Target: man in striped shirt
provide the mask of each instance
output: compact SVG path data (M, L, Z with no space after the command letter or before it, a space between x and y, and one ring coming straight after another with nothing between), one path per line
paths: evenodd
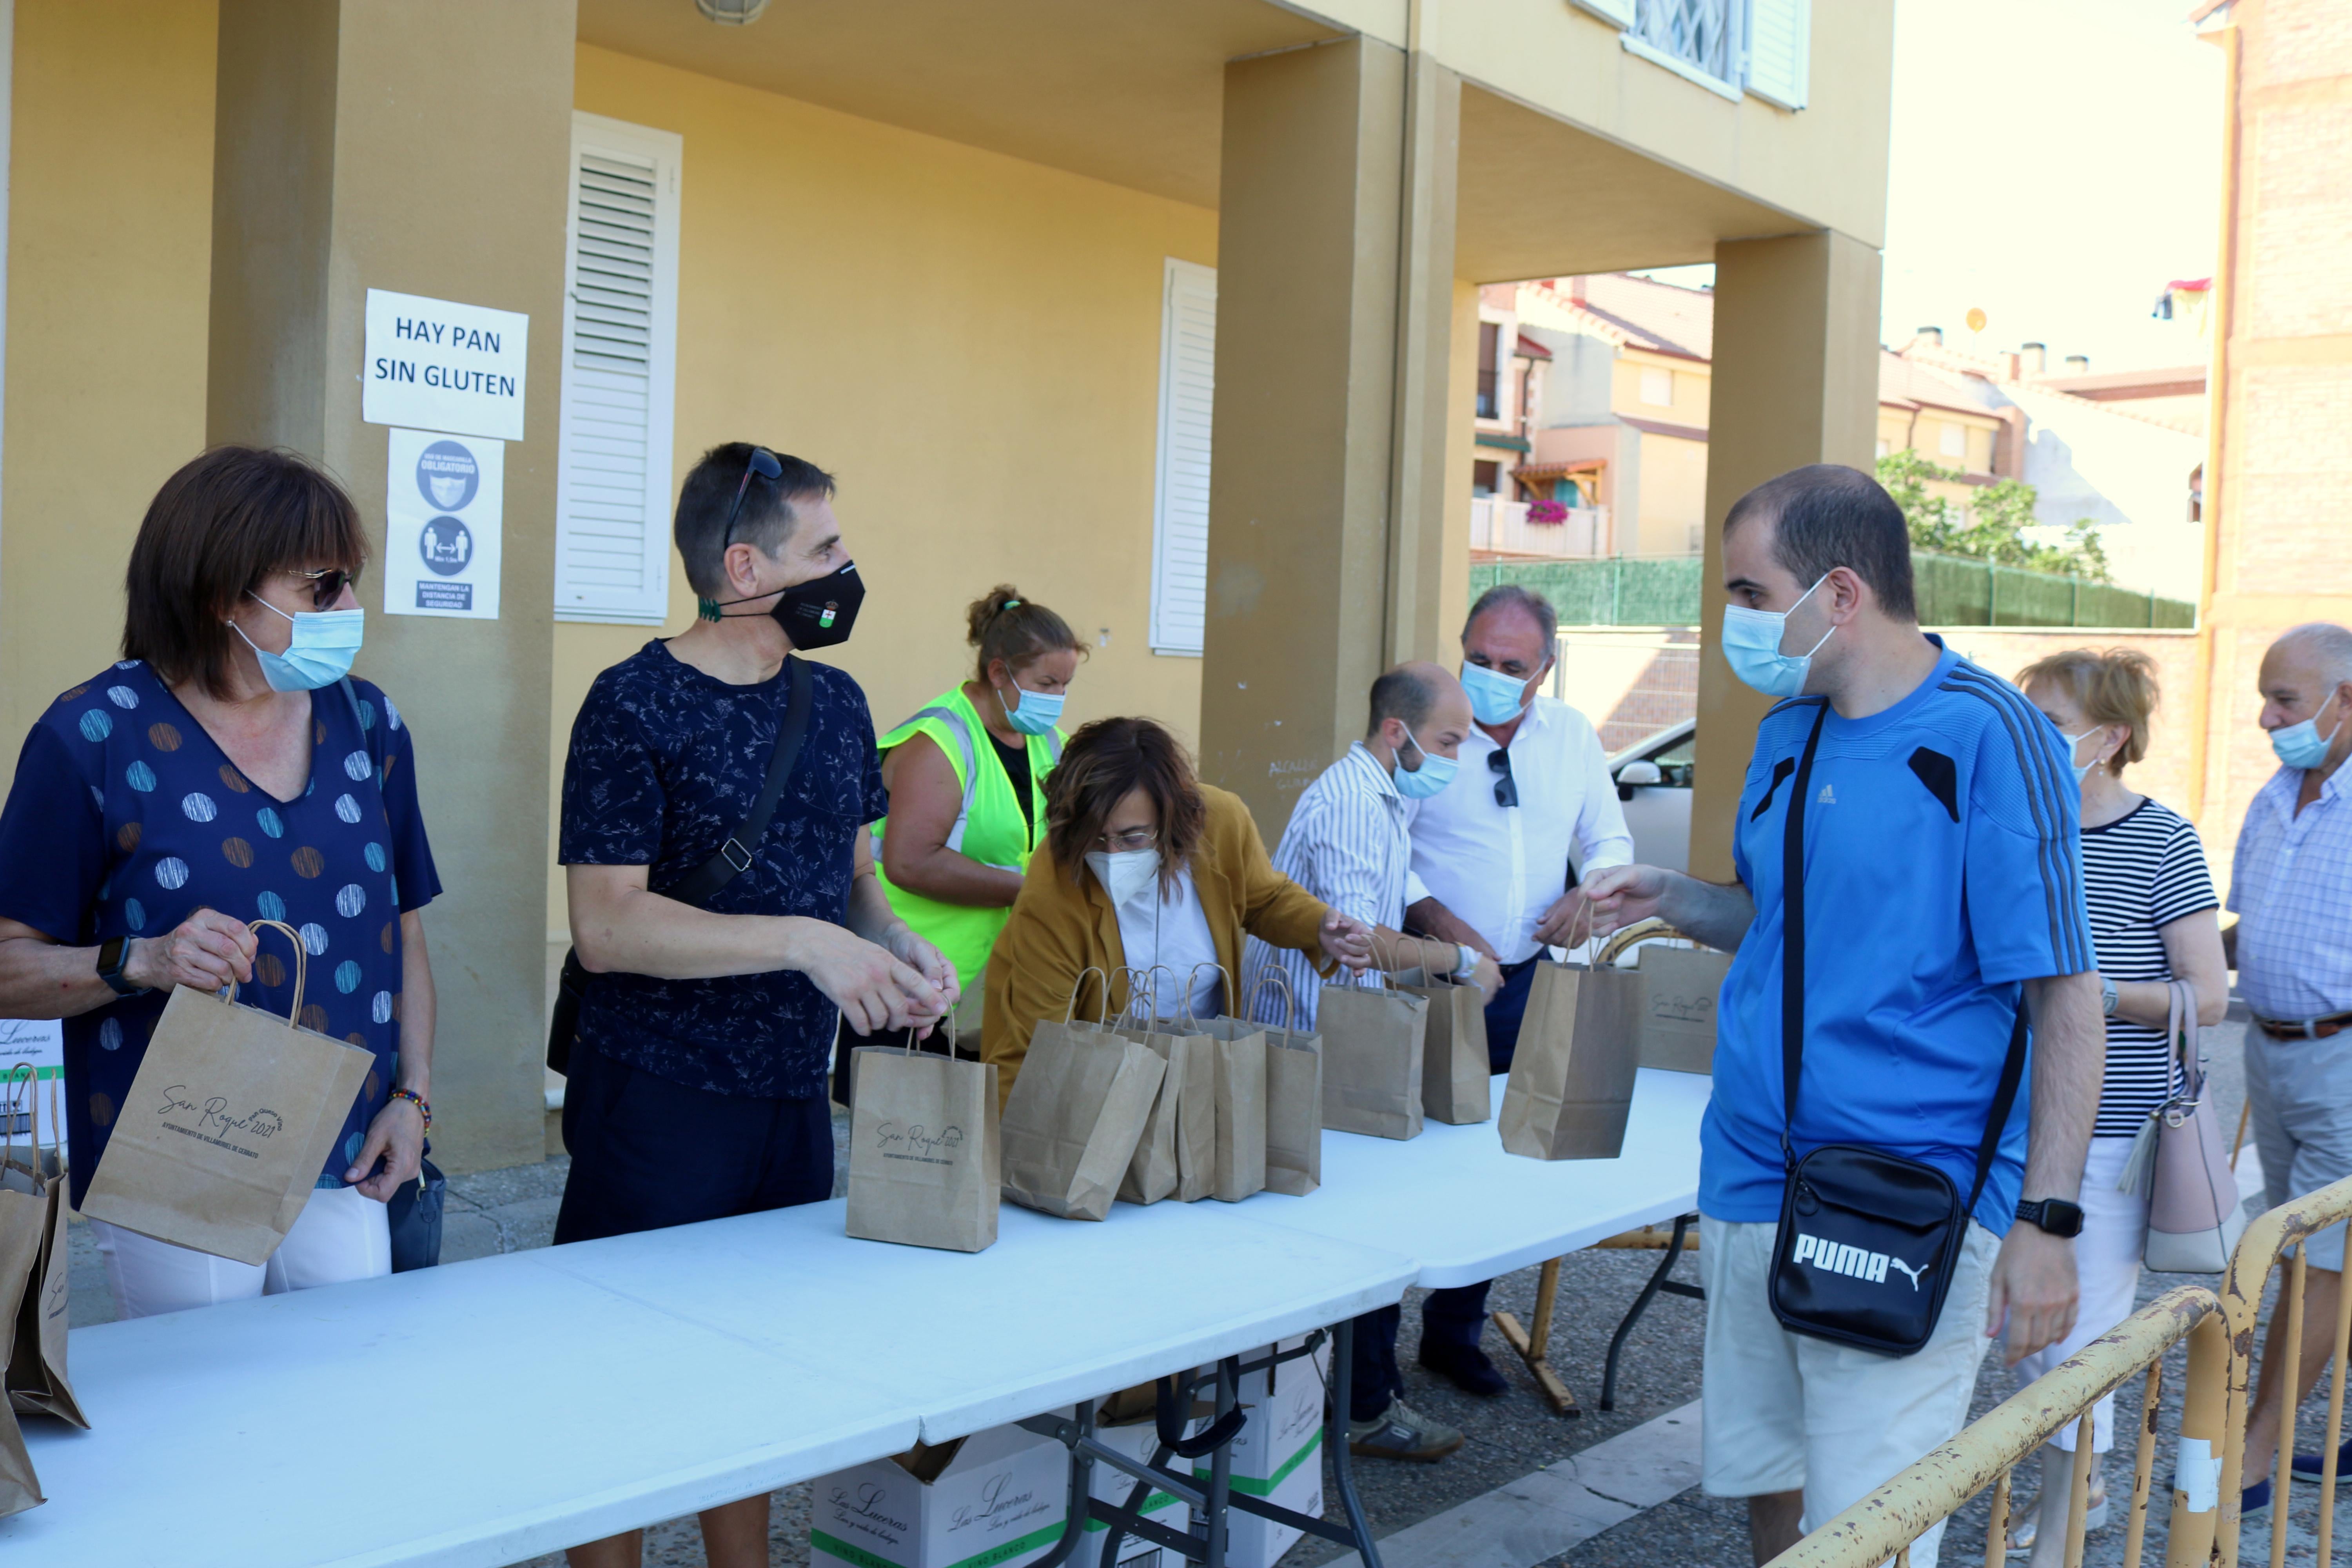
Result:
M1397 930L1408 904L1423 895L1411 874L1406 796L1420 798L1445 786L1473 721L1469 701L1456 678L1433 663L1410 663L1384 673L1371 687L1368 733L1310 784L1295 806L1274 856L1274 866L1317 899L1375 929L1375 961L1387 967L1455 973L1491 998L1502 982L1495 960L1465 946L1402 936ZM1350 1450L1358 1455L1434 1462L1462 1447L1463 1435L1405 1406L1395 1347L1402 1310L1392 1305L1358 1319L1350 1410ZM1243 991L1261 1021L1285 1023L1290 1006L1279 985L1260 984L1279 973L1297 1000L1297 1027L1311 1028L1322 981L1304 954L1276 949L1254 938L1245 946Z
M2282 765L2252 802L2237 841L2228 907L2241 918L2222 934L2255 1026L2245 1036L2245 1070L2252 1117L2272 1207L2352 1175L2352 810L2343 764L2352 749L2352 630L2316 622L2288 630L2266 653L2259 673L2263 726ZM2345 1229L2340 1224L2309 1239L2301 1368L2293 1403L2308 1396L2330 1357L2345 1258ZM2288 1388L2271 1370L2285 1354L2284 1313L2274 1314L2246 1442L2243 1475L2269 1477ZM2298 1478L2317 1479L2324 1456L2298 1455L2293 1464ZM2269 1481L2256 1479L2247 1489L2247 1505L2269 1502Z

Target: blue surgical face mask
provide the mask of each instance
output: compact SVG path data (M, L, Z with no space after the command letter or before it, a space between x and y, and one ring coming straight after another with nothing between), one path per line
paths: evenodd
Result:
M1492 727L1508 723L1518 718L1528 706L1524 697L1526 679L1465 661L1460 679L1471 703L1474 716L1478 721Z
M2102 733L2105 726L2095 726L2068 739L2070 747L2070 762L2081 742L2093 735ZM2078 786L2082 784L2091 770L2099 765L2100 758L2095 757L2090 763L2073 764Z
M1404 767L1401 752L1392 777L1397 792L1407 799L1425 799L1444 792L1458 773L1458 760L1428 753L1407 730L1407 740L1423 759L1416 769L1409 770Z
M2332 726L2326 735L2320 735L2316 722L2335 700L2335 692L2331 694L2311 719L2273 731L2269 735L2273 752L2284 765L2302 769L2315 768L2324 763L2335 738L2336 726Z
M289 614L256 595L247 596L292 623L294 632L283 655L260 649L234 621L228 623L254 651L268 687L278 692L319 689L346 677L363 641L364 609Z
M1803 692L1811 658L1836 630L1833 625L1805 655L1790 655L1780 651L1790 611L1775 612L1726 605L1722 632L1722 649L1734 675L1754 689L1775 700L1794 697ZM1801 605L1826 579L1825 574L1796 603Z
M1016 679L1012 684L1018 706L1004 704L1005 717L1015 730L1027 735L1044 735L1053 731L1061 715L1066 698L1066 692L1049 693L1036 692L1019 686ZM998 694L1002 705L1004 694L1000 690Z

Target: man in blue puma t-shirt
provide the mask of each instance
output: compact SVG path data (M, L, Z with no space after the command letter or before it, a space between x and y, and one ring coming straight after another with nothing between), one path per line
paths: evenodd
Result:
M1783 700L1761 721L1734 825L1735 882L1726 887L1641 865L1598 872L1587 885L1601 931L1654 915L1736 957L1720 995L1714 1091L1703 1128L1700 1205L1708 1321L1705 1346L1704 1485L1712 1495L1748 1498L1755 1560L1761 1564L1961 1429L1986 1340L2007 1324L2010 1363L2064 1335L2074 1317L2074 1208L2100 1085L2105 1038L2078 856L2078 795L2063 737L2021 695L1917 628L1906 519L1884 489L1857 470L1822 464L1780 476L1738 500L1724 523L1725 656L1743 681ZM2020 1007L2032 1025L2029 1092L2007 1120L1933 1336L1912 1356L1892 1357L1790 1332L1773 1316L1767 1288L1786 1176L1782 1054L1783 855L1790 811L1804 812L1804 1042L1790 1144L1797 1159L1827 1143L1855 1144L1935 1165L1969 1193ZM1890 1290L1928 1288L1909 1258L1880 1280ZM1801 800L1795 799L1801 754L1818 722L1821 738ZM1914 1543L1912 1562L1934 1568L1941 1525Z

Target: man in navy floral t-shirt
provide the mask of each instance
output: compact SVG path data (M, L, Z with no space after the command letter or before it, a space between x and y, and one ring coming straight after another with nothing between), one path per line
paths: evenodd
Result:
M863 592L831 510L832 478L803 460L737 442L706 453L682 487L674 534L702 616L687 633L646 647L599 676L575 721L564 779L561 840L576 954L593 977L581 1005L565 1098L564 1135L572 1161L554 1238L565 1243L819 1201L831 1196L834 1154L825 1070L839 1016L858 1035L938 1021L960 992L953 968L893 913L873 874L867 826L888 814L870 716L860 688L839 669L810 663L812 701L800 759L746 865L701 906L662 895L719 852L760 796L792 689L788 655L846 639ZM715 1568L768 1562L765 1495L703 1512L707 1556ZM573 1564L638 1562L634 1534L572 1549Z

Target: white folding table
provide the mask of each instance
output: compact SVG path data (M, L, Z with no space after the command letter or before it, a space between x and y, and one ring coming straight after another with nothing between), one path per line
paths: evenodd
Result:
M94 1429L83 1434L43 1417L26 1423L27 1442L49 1503L0 1521L0 1550L33 1561L121 1568L299 1568L406 1563L490 1568L1026 1415L1265 1345L1399 1300L1416 1268L1402 1254L1274 1227L1219 1205L1119 1206L1104 1225L1057 1221L1007 1205L995 1247L970 1256L850 1240L839 1202L478 1260L385 1279L78 1331L71 1340L71 1375Z

